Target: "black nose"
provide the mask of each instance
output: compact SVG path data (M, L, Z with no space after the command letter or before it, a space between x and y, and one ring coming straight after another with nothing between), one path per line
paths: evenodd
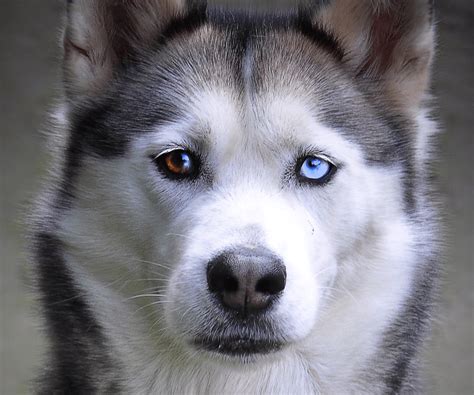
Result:
M210 292L216 294L223 305L244 315L244 316L264 311L284 289L286 284L286 270L281 260L269 251L265 249L242 249L226 252L216 257L209 262L207 269L207 279Z

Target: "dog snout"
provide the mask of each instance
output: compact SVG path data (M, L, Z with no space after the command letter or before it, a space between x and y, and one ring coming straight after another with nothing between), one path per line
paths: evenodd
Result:
M244 248L222 253L210 261L207 267L207 279L209 291L215 295L223 306L244 316L261 313L268 309L284 290L286 285L286 269L281 259L266 249L251 249Z

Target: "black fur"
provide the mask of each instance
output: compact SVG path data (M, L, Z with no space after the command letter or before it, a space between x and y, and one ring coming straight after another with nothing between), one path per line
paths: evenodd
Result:
M279 14L271 14L267 13L257 14L249 14L248 12L236 11L230 12L215 11L210 13L209 17L209 21L214 25L231 30L236 30L247 33L244 35L248 37L256 36L263 33L273 31L284 31L293 30L302 34L318 46L322 48L335 57L339 61L343 61L344 53L338 41L330 32L325 30L320 26L314 24L311 19L313 15L304 8L300 8L297 12L290 12Z
M253 16L237 12L230 13L211 11L200 5L193 7L186 16L171 21L159 35L151 51L131 54L115 73L115 79L99 97L80 103L72 103L70 133L55 204L58 217L70 207L75 194L74 186L85 156L94 156L109 159L125 155L133 134L146 133L157 125L181 118L183 110L171 99L161 94L163 86L171 84L166 73L180 75L180 66L170 61L165 69L153 75L150 68L162 48L208 24L225 33L235 85L243 90L242 59L258 37L268 32L296 32L309 39L320 52L330 56L332 69L334 88L327 92L316 92L326 98L325 103L332 103L321 109L322 122L339 130L349 139L364 147L367 163L376 166L400 166L403 172L407 213L413 212L417 203L415 195L417 177L415 173L412 124L407 118L395 112L373 91L370 81L356 81L357 95L349 99L343 96L344 88L338 81L342 78L348 78L343 69L344 49L331 33L312 23L310 14L306 12L272 15L265 14ZM40 393L92 393L100 390L118 392L121 386L119 377L121 368L110 354L110 349L103 331L65 263L61 241L45 229L36 234L34 248L38 271L38 281L48 332L51 342L51 368L47 370ZM411 366L426 328L427 314L432 296L436 265L424 269L404 312L386 336L383 351L392 356L394 362L383 371L384 380L391 393L400 393L408 381ZM255 91L259 88L259 76L252 76ZM98 377L106 378L106 382L99 382Z
M386 385L391 394L408 393L413 393L417 392L418 381L416 365L419 352L425 338L429 331L430 313L433 309L433 301L438 291L439 261L436 257L425 257L425 261L418 271L418 279L414 285L412 294L407 302L404 310L385 335L381 353L378 357L382 360L389 354L394 362L383 374Z
M185 16L176 18L169 22L169 23L165 29L160 35L158 42L158 44L163 44L179 36L193 33L197 29L205 24L207 20L207 4L204 2L196 2L192 1L189 10Z
M41 299L43 311L46 321L47 332L52 345L47 366L44 370L45 377L41 382L37 393L42 394L64 393L71 394L87 394L96 393L101 388L120 388L119 374L120 370L107 350L108 343L101 328L83 296L83 292L74 281L65 264L63 255L61 242L53 235L43 232L36 235L35 240L35 252L37 264L38 284L41 294Z
M344 59L345 53L337 39L329 32L325 30L320 26L313 23L312 18L312 13L310 13L305 10L300 9L298 16L295 21L295 28L305 36L312 40L315 44L320 46L333 55L335 59L341 62Z

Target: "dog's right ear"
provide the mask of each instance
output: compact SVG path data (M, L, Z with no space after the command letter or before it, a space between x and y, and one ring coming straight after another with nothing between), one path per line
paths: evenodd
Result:
M118 68L125 64L133 53L145 48L160 37L160 35L172 20L186 16L196 4L187 0L68 0L67 7L67 21L64 37L64 77L67 95L71 98L90 97L98 93L110 82Z
M428 86L430 67L434 50L434 34L432 0L311 0L305 3L313 9L313 24L329 32L336 38L344 53L344 61L355 77L378 84L381 92L396 106L406 111L417 111Z

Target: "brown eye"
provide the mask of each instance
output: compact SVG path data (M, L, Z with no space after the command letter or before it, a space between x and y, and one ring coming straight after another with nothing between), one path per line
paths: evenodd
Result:
M169 178L174 179L194 178L198 175L199 169L199 161L192 153L184 150L175 150L161 155L155 159L155 162L161 172Z

